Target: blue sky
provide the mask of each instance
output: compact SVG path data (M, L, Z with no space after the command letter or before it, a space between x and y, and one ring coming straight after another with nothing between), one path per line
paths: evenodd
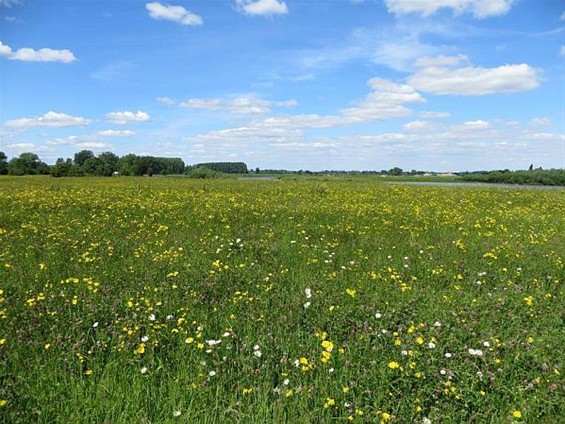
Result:
M31 150L49 164L84 149L181 158L188 164L211 161L243 161L253 168L380 170L398 166L407 170L462 171L484 169L525 169L531 164L545 168L565 168L565 5L562 0L195 0L148 1L127 0L0 0L0 150L12 157Z

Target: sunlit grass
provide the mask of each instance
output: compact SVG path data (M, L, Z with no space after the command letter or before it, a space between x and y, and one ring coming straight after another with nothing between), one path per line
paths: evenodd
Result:
M557 422L565 415L563 371L564 318L565 191L549 191L380 185L371 181L195 181L179 178L129 178L56 180L45 178L2 178L0 184L0 417L7 422L319 422L342 421L375 422Z

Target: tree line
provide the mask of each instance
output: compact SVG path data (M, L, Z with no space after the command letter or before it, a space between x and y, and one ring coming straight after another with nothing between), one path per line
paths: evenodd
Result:
M50 175L54 177L75 176L104 176L123 175L128 176L184 174L192 178L218 178L228 174L248 174L249 170L244 162L209 162L186 166L182 159L127 154L121 157L111 152L105 152L95 155L91 150L83 150L75 154L73 158L59 158L54 165L49 165L42 161L36 153L26 152L9 160L5 153L0 150L0 175ZM459 172L453 175L467 181L514 184L552 185L565 186L565 170L534 168L531 164L528 170L511 171L507 169L491 171ZM415 170L405 171L397 166L388 170L372 171L343 171L329 170L314 172L307 170L292 171L283 169L256 169L252 171L256 174L334 175L375 175L398 176L415 176L436 175Z
M534 169L531 165L528 170L511 171L507 169L506 170L484 171L468 172L459 174L462 180L487 183L530 185L538 185L565 186L565 170L561 169L552 169L544 170L541 168Z
M189 172L193 169L201 168L203 167L216 172L231 174L247 174L248 170L247 165L243 162L209 162L207 163L198 163L188 168Z
M54 165L49 165L42 161L38 155L27 151L9 160L5 153L0 151L0 175L50 175L54 177L81 176L105 176L122 175L129 176L185 174L201 173L206 169L214 172L231 174L238 173L247 173L247 165L242 162L215 162L186 166L183 160L179 158L173 158L146 156L140 156L133 154L127 154L121 157L111 152L104 152L96 155L90 150L83 150L74 154L74 158L59 158Z

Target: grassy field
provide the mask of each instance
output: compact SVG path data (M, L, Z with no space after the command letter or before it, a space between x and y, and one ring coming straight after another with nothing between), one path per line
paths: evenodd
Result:
M372 181L197 181L180 178L50 179L51 178L0 178L0 421L15 423L162 423L269 423L375 422L390 423L559 423L565 415L564 355L565 335L565 192L490 188L385 185Z

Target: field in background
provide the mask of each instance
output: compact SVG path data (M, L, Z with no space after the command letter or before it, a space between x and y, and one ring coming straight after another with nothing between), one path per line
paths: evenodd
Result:
M558 422L565 414L563 346L565 342L565 191L459 187L437 187L379 184L372 180L201 181L178 178L51 179L42 177L2 178L0 184L0 420L7 422L86 422L99 423L348 422L419 423Z

